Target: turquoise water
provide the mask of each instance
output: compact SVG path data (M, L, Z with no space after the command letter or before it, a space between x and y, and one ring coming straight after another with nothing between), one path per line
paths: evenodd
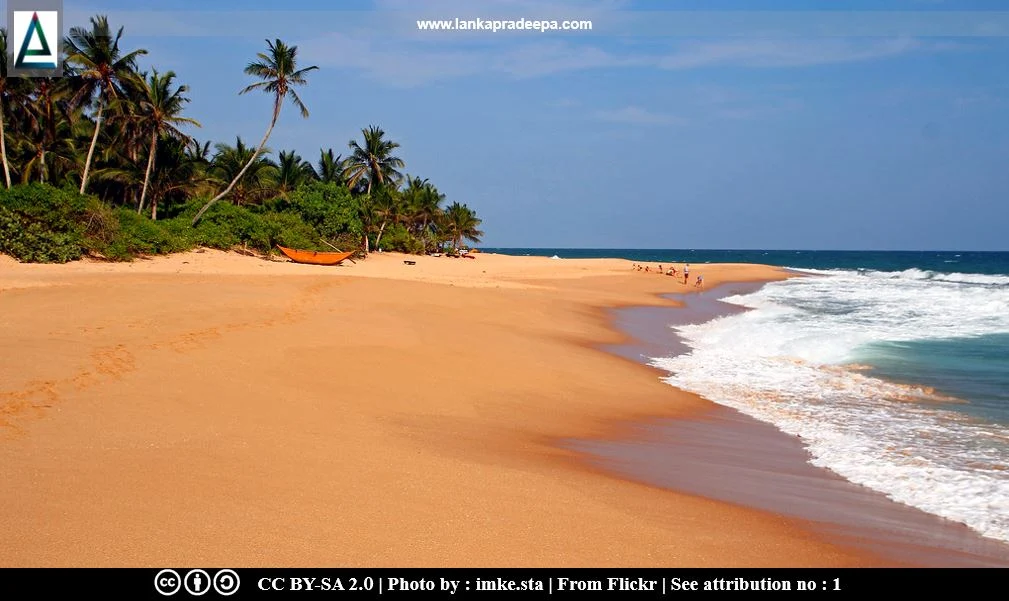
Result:
M808 276L767 284L755 292L723 299L751 310L699 324L674 327L689 352L653 358L653 364L669 373L665 381L767 422L802 439L814 464L833 470L849 480L883 492L895 500L965 524L988 537L1009 542L1009 252L888 252L583 249L482 249L490 252L570 258L619 257L638 262L703 264L707 262L761 263L793 268Z
M873 343L860 349L856 359L874 367L871 373L887 379L930 386L942 393L970 401L955 409L982 419L1009 425L1009 334L1001 333L962 338Z

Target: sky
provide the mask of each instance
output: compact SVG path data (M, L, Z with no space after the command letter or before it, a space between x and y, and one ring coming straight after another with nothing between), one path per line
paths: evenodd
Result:
M451 201L466 203L483 219L485 247L866 249L871 250L1009 250L1009 6L1002 1L885 0L837 2L762 1L360 0L336 2L215 0L213 13L200 9L208 3L177 0L64 0L65 27L81 24L92 14L107 14L113 25L126 27L122 46L150 50L141 66L175 71L192 98L187 114L203 123L192 135L213 142L259 141L268 124L271 100L264 94L237 94L252 81L242 70L271 37L296 45L303 65L319 65L299 93L312 113L305 120L287 104L268 145L276 151L292 149L314 162L323 147L342 154L364 126L378 125L397 143L408 174L430 179ZM458 18L591 19L592 32L420 32L417 18Z

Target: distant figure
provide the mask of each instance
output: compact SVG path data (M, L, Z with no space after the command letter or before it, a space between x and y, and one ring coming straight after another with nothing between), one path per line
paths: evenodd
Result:
M683 270L684 280L684 284L685 286L688 282L689 276L689 271L690 267L689 264L685 264L685 266Z
M696 279L695 286L696 287L702 287L703 285L703 275L699 274Z
M663 272L662 266L661 263L658 267L658 270L660 273Z
M649 272L651 267L646 265L644 270L645 272Z
M672 267L670 267L667 271L666 269L665 275L670 276L674 276L675 274L675 269Z

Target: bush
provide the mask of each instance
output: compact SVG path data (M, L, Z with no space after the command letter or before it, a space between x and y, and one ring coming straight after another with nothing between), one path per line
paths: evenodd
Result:
M413 254L424 254L424 243L408 231L406 227L399 223L395 223L386 227L380 242L379 247L384 251L395 251Z
M34 183L27 185L21 185L0 191L0 251L21 261L32 262L52 262L61 263L81 258L85 252L84 237L86 218L89 206L96 201L71 191L61 190L45 184Z
M192 218L205 203L206 199L195 199L185 204L174 218L156 222L127 208L113 209L96 198L42 184L20 185L0 192L0 251L25 262L66 262L90 254L113 260L130 260L139 255L152 255L184 251L200 245L225 250L242 244L269 254L276 245L313 250L332 250L320 240L325 239L345 250L359 249L363 231L357 203L341 185L314 183L299 189L290 200L275 201L269 205L251 208L220 202L210 208L195 228L191 226Z
M319 234L312 226L301 220L298 216L288 213L267 213L262 218L266 237L263 241L257 240L256 248L265 252L270 252L278 244L287 247L312 250L329 250L321 247L319 243Z
M300 187L286 200L275 201L274 209L296 213L304 222L315 228L319 235L330 240L348 234L360 239L364 230L360 217L361 208L357 199L351 196L346 187L333 183L313 182Z

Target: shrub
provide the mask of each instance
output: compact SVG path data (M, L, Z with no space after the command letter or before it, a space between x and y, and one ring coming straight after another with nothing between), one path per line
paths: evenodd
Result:
M416 254L423 254L424 250L424 243L408 231L406 227L399 223L395 223L386 227L380 242L379 247L385 251L395 251Z
M90 203L97 202L74 192L39 183L28 184L0 190L0 251L25 262L55 262L60 263L81 258L85 250L84 244L85 220Z
M249 243L261 251L271 252L274 247L279 244L287 247L312 250L329 250L321 247L319 243L319 234L312 226L304 222L296 215L289 213L268 213L262 216L263 227L265 238Z
M300 187L286 200L275 201L274 210L296 212L304 222L314 227L321 237L331 240L350 233L360 240L364 229L360 217L361 208L358 200L352 196L346 187L333 183L313 182Z
M238 206L225 202L213 204L195 228L191 226L192 218L204 203L205 199L195 199L183 205L173 218L154 221L127 208L113 209L96 198L42 184L20 185L0 192L0 251L26 262L66 262L90 254L113 260L130 260L139 255L152 255L184 251L199 245L226 250L242 244L269 254L276 245L315 250L332 250L320 240L324 239L345 250L359 249L363 231L357 203L341 185L315 183L300 189L291 198L252 208Z

